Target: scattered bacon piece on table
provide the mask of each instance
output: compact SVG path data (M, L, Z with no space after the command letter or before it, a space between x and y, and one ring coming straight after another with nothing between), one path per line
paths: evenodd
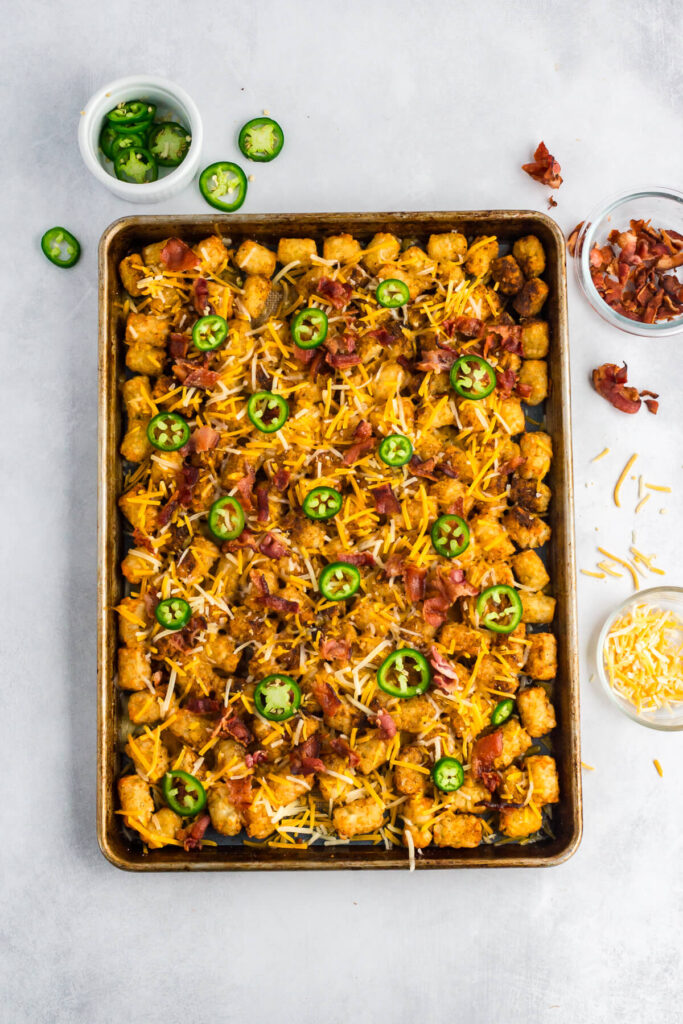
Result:
M627 365L620 366L608 363L596 368L592 372L592 381L594 389L617 409L625 413L634 414L640 410L642 397L646 395L646 404L649 411L656 414L659 404L656 400L659 396L655 393L648 390L639 392L637 388L627 385Z
M533 162L522 165L522 169L535 180L554 189L559 188L563 180L560 174L561 170L560 164L547 148L542 140L535 151Z

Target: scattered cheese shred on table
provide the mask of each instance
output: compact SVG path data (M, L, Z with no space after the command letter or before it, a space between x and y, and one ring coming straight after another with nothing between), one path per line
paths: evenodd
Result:
M605 669L611 688L641 712L670 707L672 703L683 701L683 643L676 643L675 634L683 638L683 621L672 612L643 603L634 606L613 623L605 642L604 655Z
M602 451L595 456L591 461L593 463L598 461L610 453L611 449L609 447L605 447Z
M654 759L653 764L657 771L660 777L664 776L663 775L663 770L660 763L658 759Z
M634 453L626 464L619 477L615 486L613 494L614 502L617 507L621 507L619 496L620 489L630 470L638 457L638 453Z

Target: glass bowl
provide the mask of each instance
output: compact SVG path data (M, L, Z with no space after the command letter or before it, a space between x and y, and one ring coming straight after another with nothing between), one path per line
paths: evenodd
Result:
M581 289L596 312L607 322L625 332L645 337L666 337L683 331L683 314L670 320L647 324L632 320L615 311L602 299L594 285L590 273L590 252L595 244L600 246L606 244L609 232L615 228L622 230L627 229L631 219L651 221L654 228L670 228L683 234L683 193L667 187L652 187L632 192L620 194L602 203L584 222L576 242L574 263L576 273Z
M644 603L657 608L675 613L683 624L683 588L666 586L653 588L637 592L622 603L608 616L600 632L597 643L596 660L598 675L605 691L618 708L631 719L647 727L663 731L674 731L683 730L683 701L666 708L662 708L651 711L640 711L611 687L606 672L604 654L606 638L615 620L635 605ZM680 636L680 642L683 642L683 627Z

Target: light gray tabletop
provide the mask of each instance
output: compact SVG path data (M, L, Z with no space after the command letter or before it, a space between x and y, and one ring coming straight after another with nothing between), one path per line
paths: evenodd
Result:
M273 165L256 166L245 212L546 207L546 190L519 171L542 137L561 162L565 180L554 216L567 231L605 195L643 183L681 185L683 162L681 40L683 13L681 2L404 2L304 0L208 3L63 2L3 5L0 75L3 102L2 165L3 494L2 754L3 758L0 1019L8 1024L82 1024L291 1020L348 1024L467 1021L471 1024L560 1024L680 1020L682 883L681 738L641 729L619 714L597 688L591 650L601 618L630 591L629 579L579 579L584 758L595 770L584 772L585 835L577 855L562 867L541 871L132 876L115 870L100 855L95 836L95 724L97 240L108 222L134 211L88 177L75 142L80 109L97 86L120 75L143 71L173 77L189 91L204 114L206 160L236 157L234 130L266 107L288 133L284 152ZM681 583L682 360L680 338L646 343L604 326L579 294L569 268L578 565L593 569L600 543L623 554L635 528L640 549L657 555L668 581ZM599 362L624 360L634 383L662 393L659 415L622 416L591 392L588 373ZM55 222L69 227L83 240L83 260L69 273L50 268L38 251L40 233ZM611 487L634 450L648 481L672 485L634 517L635 483L629 480L621 510L612 505ZM140 212L208 212L194 186L173 200ZM595 465L590 460L606 445L612 454Z

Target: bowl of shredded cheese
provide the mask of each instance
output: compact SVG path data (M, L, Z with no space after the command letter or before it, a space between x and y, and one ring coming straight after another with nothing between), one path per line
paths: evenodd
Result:
M683 588L661 587L638 592L625 601L607 618L599 636L597 650L597 664L599 676L607 693L624 713L639 723L657 730L683 730Z

